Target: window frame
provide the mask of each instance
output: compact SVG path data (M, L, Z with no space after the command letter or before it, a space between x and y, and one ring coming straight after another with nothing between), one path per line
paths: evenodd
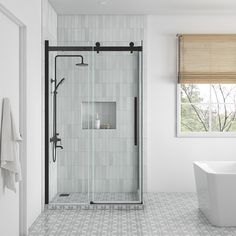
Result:
M206 132L182 132L181 129L181 104L182 106L181 99L181 84L179 83L177 83L176 90L176 136L180 138L236 138L236 131L232 132L214 132L210 131Z

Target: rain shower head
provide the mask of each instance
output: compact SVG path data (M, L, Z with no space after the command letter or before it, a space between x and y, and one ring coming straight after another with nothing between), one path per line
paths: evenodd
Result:
M82 63L77 63L76 66L88 66L88 64L86 63L80 62Z
M84 59L82 55L78 55L81 57L81 63L76 63L76 66L88 66L88 64L86 63L84 63L83 59Z

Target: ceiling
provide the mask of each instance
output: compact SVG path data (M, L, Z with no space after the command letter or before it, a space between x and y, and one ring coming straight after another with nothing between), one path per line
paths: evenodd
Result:
M64 14L157 14L180 13L197 13L201 12L214 13L225 13L236 12L236 0L49 0L52 5L58 14Z

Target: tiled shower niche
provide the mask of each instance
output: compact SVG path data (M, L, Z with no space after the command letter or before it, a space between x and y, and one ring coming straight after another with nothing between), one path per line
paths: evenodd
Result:
M95 122L97 118L100 120L100 128L98 129L116 129L116 102L101 102L95 101L97 102L82 102L82 128L85 129L96 129Z

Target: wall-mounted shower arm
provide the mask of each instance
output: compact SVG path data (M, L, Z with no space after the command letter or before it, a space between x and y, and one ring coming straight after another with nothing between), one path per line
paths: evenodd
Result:
M57 55L55 58L55 80L56 78L56 73L57 65L56 61L57 63L57 58L61 57L61 58L65 57L66 58L81 58L81 62L80 63L76 63L77 66L88 66L88 64L84 62L84 57L81 55Z

